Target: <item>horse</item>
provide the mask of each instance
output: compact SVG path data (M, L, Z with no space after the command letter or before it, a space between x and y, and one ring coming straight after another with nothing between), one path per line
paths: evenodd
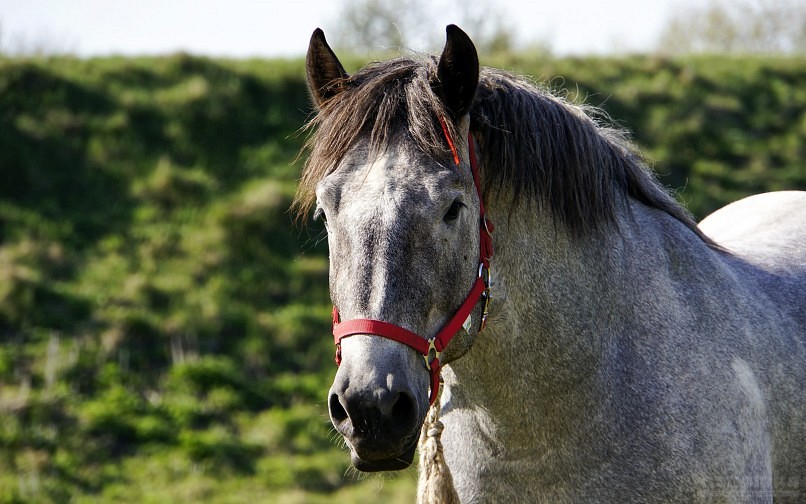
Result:
M462 502L598 502L805 502L806 452L806 192L790 191L754 196L719 210L699 225L659 182L623 130L613 126L605 115L501 70L481 67L471 38L451 24L440 56L395 57L348 74L318 28L312 35L306 58L307 81L316 112L307 124L307 155L294 205L297 213L324 220L329 248L329 279L338 367L327 401L331 422L346 442L353 466L360 471L393 471L410 466L429 410L441 415L441 450L455 495Z

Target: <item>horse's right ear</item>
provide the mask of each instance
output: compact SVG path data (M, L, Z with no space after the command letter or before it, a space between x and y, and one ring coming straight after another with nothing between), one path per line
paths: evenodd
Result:
M438 81L432 87L451 113L454 119L462 118L470 109L476 93L479 75L479 62L475 46L467 34L455 25L449 25L446 29L447 41L439 60L437 73Z
M327 43L324 32L318 27L312 34L306 58L306 67L308 86L317 107L321 106L326 101L343 90L343 81L349 77L341 63Z

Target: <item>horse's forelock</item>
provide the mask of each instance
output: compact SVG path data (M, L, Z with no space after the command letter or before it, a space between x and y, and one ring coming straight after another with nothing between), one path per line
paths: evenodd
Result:
M445 157L449 151L438 119L447 116L447 112L431 87L436 75L436 61L432 58L419 61L405 58L370 64L350 77L345 84L345 90L323 104L316 115L303 127L309 134L305 147L310 154L303 169L295 204L299 218L308 213L315 200L314 190L317 182L336 168L350 149L363 139L368 139L371 154L381 153L403 133L422 151L433 157ZM448 122L449 134L456 135L455 125Z

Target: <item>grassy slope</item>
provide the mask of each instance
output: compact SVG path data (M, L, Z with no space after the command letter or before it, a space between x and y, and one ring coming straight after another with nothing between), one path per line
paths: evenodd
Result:
M384 480L358 481L330 432L323 398L333 371L328 315L326 246L318 228L295 229L287 212L300 163L291 164L304 138L296 132L310 112L299 61L224 61L174 55L168 58L73 60L0 60L0 502L190 502L330 502L335 496L347 502L411 502L415 477L412 471ZM521 55L487 63L534 76L606 110L622 125L632 130L667 185L681 190L680 197L700 218L730 200L767 189L806 188L806 63L802 60L718 59L667 60L654 58L540 60Z

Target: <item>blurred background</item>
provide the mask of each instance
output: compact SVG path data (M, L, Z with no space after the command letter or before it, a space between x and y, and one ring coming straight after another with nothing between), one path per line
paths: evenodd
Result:
M350 72L373 59L441 50L446 23L458 23L477 42L482 63L527 75L576 101L600 107L632 135L662 180L698 218L735 199L761 191L806 188L806 4L793 0L552 2L425 0L255 1L84 1L6 0L0 4L0 503L79 502L278 502L413 502L417 469L371 477L354 472L327 419L326 392L335 370L329 324L326 238L318 225L294 226L288 210L302 162L297 158L305 138L299 130L312 113L304 78L304 53L313 28L322 27Z
M167 1L151 0L104 2L100 0L5 0L0 6L0 46L5 54L70 54L83 57L117 55L137 56L184 52L215 57L283 57L303 55L312 29L322 27L334 46L364 54L384 52L433 51L442 47L445 24L456 23L472 34L485 51L541 50L557 56L628 53L652 53L675 54L697 52L787 54L803 52L806 17L806 6L797 0L656 0L650 3L640 0L579 0L571 4L517 0L479 0L467 3L456 0L297 0L292 2L273 0L175 0Z

